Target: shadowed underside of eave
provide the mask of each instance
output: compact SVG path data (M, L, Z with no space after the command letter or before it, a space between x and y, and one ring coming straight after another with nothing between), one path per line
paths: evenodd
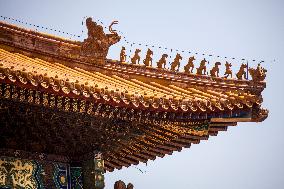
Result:
M262 122L268 115L268 110L261 109L262 97L261 93L266 85L264 81L252 81L211 77L202 75L181 73L143 66L124 64L120 61L103 59L104 64L96 65L81 53L82 42L76 42L23 29L0 22L0 137L0 149L9 149L49 155L53 154L52 158L61 157L67 161L76 162L93 158L94 151L102 152L105 162L105 170L111 171L164 156L191 146L218 134L219 131L226 131L228 126L236 126L238 122Z
M265 115L260 119L253 119L254 110L259 112L262 98L258 93L254 94L250 91L242 88L234 89L199 87L192 85L182 85L176 82L162 82L144 79L133 78L113 73L87 71L81 68L69 67L59 63L46 61L21 54L10 52L4 49L0 49L0 74L2 103L14 104L23 103L28 111L34 106L39 117L47 111L44 123L38 122L38 126L31 132L28 128L25 133L33 133L26 142L28 146L23 147L19 150L33 149L37 152L49 154L55 154L63 156L67 153L66 158L72 161L77 161L90 158L95 150L103 151L106 170L111 171L150 160L172 154L175 151L180 151L184 148L188 148L193 144L197 144L202 140L207 140L210 135L215 136L221 131L225 131L229 125L235 125L239 121L261 121L265 119ZM4 146L1 148L9 148L16 149L20 139L7 138L2 144L14 144L15 146ZM28 112L22 113L18 112L18 117L13 118L23 123L29 123L23 117L27 116ZM37 133L43 133L45 137L36 138ZM2 118L14 117L15 113L10 115L2 116ZM59 126L60 122L69 124L70 129L65 125ZM101 121L102 126L95 128L99 123L93 119ZM77 151L69 152L68 149L81 149ZM65 118L74 117L68 122ZM7 125L6 132L12 129ZM13 136L22 136L18 132ZM34 117L27 120L38 120ZM5 113L5 105L1 111ZM234 120L226 121L226 117ZM49 121L50 117L56 122ZM60 133L55 136L51 133ZM83 126L86 130L80 130ZM47 128L42 127L49 124ZM35 141L30 139L35 137ZM49 144L49 148L44 146ZM4 132L3 136L8 134ZM114 131L110 134L110 130Z
M216 136L219 131L226 131L228 126L235 126L237 121L257 121L250 118L216 118L211 118L197 117L186 120L182 119L177 115L164 119L164 114L151 115L141 117L137 116L140 112L134 111L130 109L126 110L116 109L100 104L95 104L85 103L79 100L63 98L54 98L43 93L32 92L29 90L22 90L11 85L7 84L2 84L0 89L1 99L0 97L1 131L1 148L29 151L31 150L36 153L53 154L64 156L71 161L80 161L91 158L94 151L101 151L105 159L106 169L110 171L142 162L153 160L157 157L162 157L167 154L171 154L175 151L180 151L184 148L190 147L192 143L197 144L202 140L207 140L210 135Z

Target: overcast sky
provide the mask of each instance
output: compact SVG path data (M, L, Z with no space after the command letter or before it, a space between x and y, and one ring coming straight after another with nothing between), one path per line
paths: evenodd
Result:
M263 93L264 99L263 107L270 109L269 118L262 123L248 123L240 124L236 127L229 128L227 132L222 132L216 137L210 137L208 141L203 141L199 144L162 158L158 158L154 161L149 161L147 165L141 164L106 174L106 189L112 189L115 181L120 179L126 182L132 182L136 189L239 189L259 189L284 188L284 136L283 96L284 89L283 85L284 37L284 1L280 0L188 0L181 1L149 0L136 1L132 0L76 1L59 0L47 1L0 0L0 15L19 19L33 24L57 29L78 35L86 28L82 26L83 17L90 16L100 20L107 26L113 20L118 20L119 24L114 27L120 30L129 41L140 43L214 55L214 58L208 59L215 62L216 56L228 57L245 58L249 60L249 64L253 65L252 59L267 61L263 64L268 70L267 87ZM129 45L122 41L110 50L109 57L116 60L119 56L119 50L123 44L129 51ZM164 49L153 48L155 58L159 57L161 53L169 53ZM71 37L61 33L40 29L40 31L66 37ZM230 60L236 70L241 61L234 61ZM75 40L83 40L86 33L85 31L83 37L78 38L72 37ZM185 63L190 54L183 54ZM148 48L140 46L144 53ZM199 60L204 57L198 55ZM219 59L222 63L225 59Z

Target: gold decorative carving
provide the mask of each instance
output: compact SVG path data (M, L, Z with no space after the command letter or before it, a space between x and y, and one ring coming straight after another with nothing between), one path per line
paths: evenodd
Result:
M226 61L225 66L226 68L224 76L225 74L225 78L228 78L230 76L232 79L232 72L231 68L232 64Z
M116 34L117 33L116 30L113 30L112 27L114 24L118 24L118 21L114 21L110 24L109 29L109 30L112 34Z
M187 65L184 66L184 72L187 73L193 73L194 65L193 61L195 60L195 57L193 56L189 58L188 61Z
M246 64L242 64L240 67L240 68L236 75L237 79L242 80L240 79L244 79L242 78L246 79L247 72L246 74L245 68L246 70L248 65Z
M256 69L250 68L249 67L249 72L251 76L253 81L264 81L266 77L266 74L267 70L260 66L260 65L259 63Z
M157 63L157 68L160 69L164 68L165 69L166 62L166 58L169 56L167 54L163 54L161 58Z
M120 54L120 62L125 62L126 60L126 58L125 47L122 47Z
M175 58L171 65L171 71L177 71L179 70L180 66L180 60L182 60L182 58L180 54L178 53L177 53ZM177 70L176 69L176 67L178 67Z
M197 68L197 74L200 75L206 75L206 63L208 61L204 58L205 59L201 60L199 68Z
M150 66L150 62L151 64L151 68L152 66L152 57L151 56L153 55L153 51L148 48L146 55L146 57L143 61L144 65L146 66Z
M35 166L31 161L13 160L7 160L1 157L0 162L0 186L11 186L14 188L25 188L30 189L37 188L37 184L35 180L34 179L33 173L35 170Z
M104 59L105 59L108 52L109 47L114 44L121 40L119 35L112 29L112 25L118 23L114 21L109 27L111 34L105 34L103 30L103 27L99 25L90 18L86 18L86 24L88 31L88 38L83 41L81 48L81 54L84 56L94 58L98 58L97 63L102 64L104 64Z
M219 66L222 64L220 62L216 62L214 67L210 70L210 73L211 77L219 77Z
M132 64L136 64L138 62L139 65L140 59L140 55L138 54L142 51L140 49L136 49L135 52L134 56L131 58L131 62Z

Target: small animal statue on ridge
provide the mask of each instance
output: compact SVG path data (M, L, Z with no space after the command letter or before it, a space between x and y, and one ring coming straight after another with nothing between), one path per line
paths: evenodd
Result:
M152 57L151 56L153 55L153 51L152 51L148 48L146 55L146 57L143 61L143 62L145 66L149 66L151 62L151 68L152 66Z
M232 72L231 68L232 64L226 61L225 65L226 69L224 76L225 75L224 77L227 78L230 76L232 79Z
M128 183L127 188L128 189L133 189L134 187L132 183Z
M120 180L118 181L116 181L114 185L114 189L126 189L126 186L124 182Z
M193 61L195 60L195 57L193 56L189 58L188 61L187 65L184 66L184 72L187 73L193 73L194 65Z
M207 61L206 61L205 57L203 60L201 60L199 68L197 68L197 74L200 75L206 75L206 65L205 65Z
M222 64L220 62L216 62L214 67L210 70L210 73L211 77L219 77L219 66Z
M124 182L120 180L118 181L116 181L114 185L114 189L133 189L134 187L132 183L128 183L127 188Z
M125 62L126 60L126 58L125 47L122 47L120 54L120 62Z
M241 80L242 78L243 80L243 76L245 80L246 78L246 76L247 74L245 70L246 69L248 65L246 64L242 64L240 67L240 68L237 74L236 75L237 79Z
M249 67L249 72L251 76L253 81L264 81L264 78L265 80L267 70L260 66L260 65L259 63L256 69L250 68Z
M142 51L140 49L136 49L135 52L134 56L131 58L131 62L132 64L136 64L138 60L138 65L140 61L140 55L138 54Z
M165 68L166 62L167 62L166 59L168 56L167 54L163 54L161 58L157 63L157 68L160 69Z
M177 53L175 58L171 65L171 71L173 71L178 71L180 67L180 61L182 58L180 54L178 53ZM176 70L176 67L178 67L178 69Z

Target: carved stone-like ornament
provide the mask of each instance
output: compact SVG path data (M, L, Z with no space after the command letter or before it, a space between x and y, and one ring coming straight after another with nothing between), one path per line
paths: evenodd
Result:
M241 80L241 78L242 80L244 76L244 80L246 78L247 74L245 70L247 68L247 64L242 64L237 74L236 75L237 79Z
M125 47L122 47L120 54L120 62L125 62L126 60L126 58Z
M199 69L198 67L197 70L197 74L200 75L206 75L206 61L207 63L206 59L203 59L200 63Z
M131 58L131 63L133 64L137 64L138 63L139 65L140 59L140 55L138 54L142 51L140 49L136 49L135 52L134 56Z
M259 63L256 69L250 68L249 67L249 72L251 76L253 81L264 81L265 77L266 79L266 74L267 70L260 66L260 65Z
M194 65L193 60L194 62L195 58L193 55L192 57L190 57L186 66L184 66L184 72L187 73L193 73Z
M103 30L103 27L99 25L90 18L86 18L86 24L88 31L88 38L84 40L84 41L81 46L81 55L83 56L90 57L88 58L95 61L94 63L100 64L104 64L110 46L120 41L120 36L115 32L116 31L111 29L111 26L117 22L111 24L110 26L110 30L111 34L105 34Z
M167 54L163 54L161 58L157 63L157 68L160 69L165 68L166 62L166 58L169 56Z
M171 65L171 71L177 71L179 70L180 66L180 60L182 60L182 56L178 53L177 53L175 58ZM177 67L177 70L176 69Z
M216 62L214 67L210 70L210 73L211 77L219 77L219 66L222 64L220 62Z
M225 75L224 73L225 76L223 77L228 78L230 76L232 79L232 72L231 68L232 64L226 61L225 68L226 66Z
M152 57L151 56L153 55L153 51L149 49L147 51L146 57L143 61L143 62L145 66L150 66L150 64L152 68Z

